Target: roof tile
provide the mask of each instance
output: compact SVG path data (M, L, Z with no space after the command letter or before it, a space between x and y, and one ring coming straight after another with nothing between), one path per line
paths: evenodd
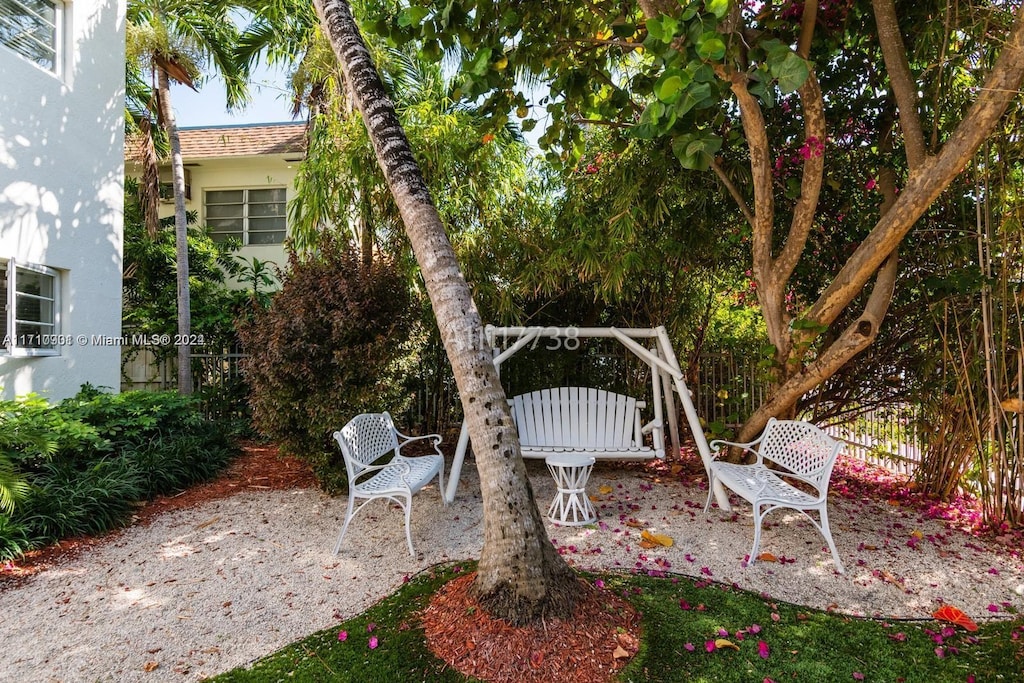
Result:
M306 127L304 123L289 124L215 127L205 128L185 128L179 130L183 158L188 159L230 157L242 157L279 154L303 153L305 149L305 133Z

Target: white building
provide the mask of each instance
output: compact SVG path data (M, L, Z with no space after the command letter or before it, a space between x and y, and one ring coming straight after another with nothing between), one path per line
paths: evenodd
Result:
M120 383L120 349L111 343L120 338L123 204L124 54L125 0L3 0L0 4L0 299L3 314L0 326L0 397L9 398L35 391L53 401L75 394L83 383L116 389Z

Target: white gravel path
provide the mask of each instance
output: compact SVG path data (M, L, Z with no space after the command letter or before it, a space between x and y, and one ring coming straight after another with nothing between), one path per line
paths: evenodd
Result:
M338 557L330 556L346 503L312 490L247 492L156 518L149 526L131 528L14 588L0 589L0 614L5 615L0 681L193 681L246 664L306 635L361 612L400 585L404 578L436 563L478 557L482 542L480 503L475 468L466 467L456 503L443 508L435 486L414 498L413 537L419 557L407 554L400 513L376 502L359 514ZM762 550L794 562L741 565L752 538L750 507L740 504L735 515L702 512L705 493L698 487L660 479L640 471L601 465L591 478L590 491L598 498L602 524L591 528L549 527L550 536L569 561L578 567L675 572L736 584L787 601L854 614L925 618L945 599L978 619L993 616L990 605L1024 611L1024 567L1019 550L993 549L977 539L884 501L854 501L833 496L830 507L834 534L848 573L838 575L819 535L799 516L775 512L763 536ZM639 549L639 529L622 523L629 518L675 539L672 548ZM541 463L530 463L531 480L544 510L555 485Z

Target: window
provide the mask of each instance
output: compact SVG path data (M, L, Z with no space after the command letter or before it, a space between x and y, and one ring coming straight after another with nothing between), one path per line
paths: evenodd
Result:
M57 73L60 68L62 4L51 0L0 0L0 43L47 70Z
M59 294L60 284L58 272L45 266L17 264L12 260L0 267L0 295L3 301L4 314L0 323L4 346L0 351L13 355L55 355L59 353L60 339L59 316Z
M282 244L286 235L286 188L266 189L211 190L205 192L205 208L206 222L215 241L222 242L235 237L244 245Z

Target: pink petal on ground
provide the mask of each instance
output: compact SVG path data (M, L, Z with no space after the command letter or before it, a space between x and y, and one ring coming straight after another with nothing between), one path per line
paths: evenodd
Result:
M348 636L347 631L341 630L338 635L338 640L341 641L346 641Z
M377 649L379 642L377 636L371 636L368 642L369 649Z
M716 648L715 642L712 640L708 640L705 644L705 650L708 652L713 652Z
M758 652L759 656L763 659L767 659L769 657L770 651L768 644L762 640L758 640Z
M990 604L987 608L990 612L997 612L1001 611L999 606L994 604Z
M695 647L692 643L688 642L684 644L684 649L688 651L688 652L692 652L695 651Z

